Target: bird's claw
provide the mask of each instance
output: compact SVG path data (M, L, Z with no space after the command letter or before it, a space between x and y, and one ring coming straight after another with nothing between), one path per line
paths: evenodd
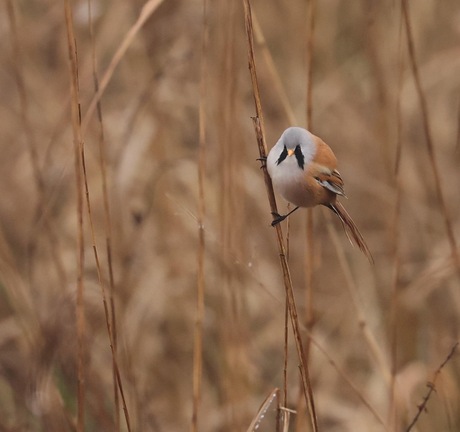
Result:
M271 212L271 213L274 218L274 219L271 223L272 228L281 222L287 217L279 214L280 213L275 212Z
M263 169L261 168L266 168L267 157L265 156L263 157L257 158L256 160L261 162L261 164L260 168Z

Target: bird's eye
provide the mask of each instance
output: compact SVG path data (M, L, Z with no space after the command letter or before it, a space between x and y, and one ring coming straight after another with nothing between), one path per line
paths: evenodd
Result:
M300 147L300 145L297 145L294 152L299 168L304 169L305 161L305 160L304 156Z
M288 152L286 146L284 146L284 148L277 161L276 162L277 166L278 165L284 160L285 160L288 155Z

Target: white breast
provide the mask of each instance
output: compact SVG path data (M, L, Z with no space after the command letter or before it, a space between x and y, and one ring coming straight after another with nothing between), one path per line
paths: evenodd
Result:
M316 147L309 132L301 128L289 128L283 134L277 143L271 150L267 158L267 168L271 178L275 190L288 201L297 206L306 207L310 207L315 204L305 181L305 171L315 156ZM296 155L288 156L278 164L277 162L285 146L294 149L297 144L300 144L302 152L304 156L304 170L299 165L295 156Z

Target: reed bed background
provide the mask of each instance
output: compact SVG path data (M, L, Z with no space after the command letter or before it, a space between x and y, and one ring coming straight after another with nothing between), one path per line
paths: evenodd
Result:
M251 424L260 431L277 431L275 388L281 389L280 404L292 410L289 431L311 430L300 386L297 354L291 331L285 353L286 308L283 281L252 121L255 111L248 62L243 2L230 1L172 0L162 1L20 2L4 1L1 14L0 126L0 431L180 431L247 431ZM407 2L407 22L400 1L252 1L255 51L267 142L270 149L284 129L294 123L308 127L333 147L347 188L346 206L366 238L375 260L373 267L347 240L338 221L321 209L312 210L313 242L307 240L307 210L298 211L289 222L289 261L320 431L405 431L419 412L413 431L457 431L460 427L460 359L455 350L460 328L460 264L457 246L460 229L460 5L456 0ZM418 408L436 380L425 410ZM267 396L267 412L256 414Z

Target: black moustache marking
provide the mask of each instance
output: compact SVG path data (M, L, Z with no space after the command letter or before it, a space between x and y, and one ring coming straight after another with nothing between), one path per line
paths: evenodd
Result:
M288 152L286 146L284 146L284 148L280 156L276 162L277 166L278 165L283 161L285 160L288 155Z
M305 163L304 156L299 145L297 145L294 152L298 165L303 171Z

